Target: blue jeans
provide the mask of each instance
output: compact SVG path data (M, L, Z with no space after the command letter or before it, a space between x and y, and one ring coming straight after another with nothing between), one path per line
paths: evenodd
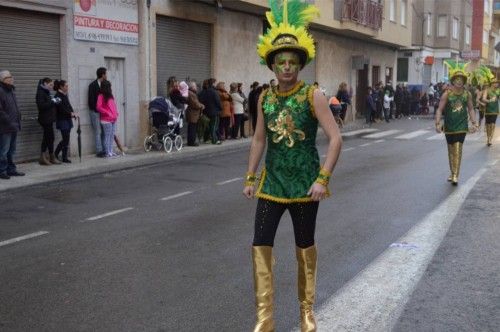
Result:
M0 134L0 174L8 173L13 173L16 171L16 167L13 161L16 149L17 132L15 133Z
M100 121L100 115L99 113L92 110L89 110L90 118L92 127L94 130L95 145L96 149L96 154L98 154L104 151L105 150L104 145L104 141L102 129Z
M116 122L114 123L101 123L102 128L104 136L104 151L107 157L112 156L113 152L114 132L115 132Z

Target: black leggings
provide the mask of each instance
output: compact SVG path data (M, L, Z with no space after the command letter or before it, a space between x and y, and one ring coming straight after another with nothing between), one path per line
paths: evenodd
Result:
M51 154L54 152L54 143L55 137L54 133L53 124L52 123L50 124L41 124L41 125L43 129L43 137L41 145L41 152L43 153L47 151Z
M296 246L302 248L307 248L315 244L314 238L317 214L319 202L295 203L290 203L284 204L271 201L264 199L259 199L257 205L253 246L273 246L276 233L280 220L285 210L289 210L292 220Z
M497 115L485 115L485 123L488 124L493 124L491 123L495 124L497 119Z
M463 144L465 139L466 134L464 133L460 133L462 134L445 134L447 144L453 144L458 142Z

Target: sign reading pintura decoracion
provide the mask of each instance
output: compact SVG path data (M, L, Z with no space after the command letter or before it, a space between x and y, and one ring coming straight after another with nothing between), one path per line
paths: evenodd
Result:
M74 0L74 38L78 40L134 45L138 45L139 41L138 7L137 0Z

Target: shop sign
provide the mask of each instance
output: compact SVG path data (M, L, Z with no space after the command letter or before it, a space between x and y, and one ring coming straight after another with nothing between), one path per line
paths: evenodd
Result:
M131 45L139 45L139 40L138 7L137 0L74 0L74 39L81 40Z
M461 58L467 60L476 60L480 58L480 50L472 50L468 51L462 51L461 54Z

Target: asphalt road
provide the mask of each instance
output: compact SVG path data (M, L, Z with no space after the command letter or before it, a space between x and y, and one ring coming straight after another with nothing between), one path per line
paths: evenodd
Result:
M36 187L0 195L0 242L41 231L49 233L0 247L0 331L250 331L254 322L253 284L251 269L251 244L256 200L247 200L240 194L249 151L245 150L178 163L140 168ZM365 133L344 138L343 152L331 183L332 198L321 203L318 217L316 241L319 248L317 308L456 190L445 181L449 173L445 139L433 139L432 120L405 119L388 124L376 124L377 133L398 130L386 136L367 138ZM293 232L289 216L285 213L275 241L277 264L275 268L277 331L289 331L297 326L299 317L296 290L296 268ZM465 143L460 182L464 182L488 162L498 157L498 146L488 150L481 140ZM326 150L325 141L319 139L320 154ZM422 133L414 137L396 137L417 131Z

